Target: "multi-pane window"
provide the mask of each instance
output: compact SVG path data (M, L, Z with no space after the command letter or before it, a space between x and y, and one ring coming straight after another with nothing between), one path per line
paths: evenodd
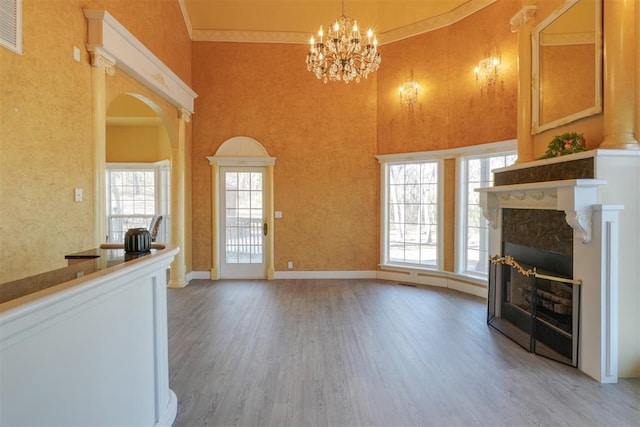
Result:
M464 213L462 229L463 236L462 249L462 263L461 273L479 276L483 277L487 275L488 257L488 224L482 213L479 203L479 194L473 190L482 187L487 187L493 185L493 175L491 171L494 169L508 166L514 163L517 158L515 153L511 153L481 157L468 157L463 159L464 171L463 193L466 197L462 208Z
M163 216L158 235L156 241L168 241L168 196L169 168L162 165L154 164L147 165L143 164L121 166L110 164L107 169L107 241L112 242L123 242L126 231L130 228L148 228L154 216L159 215Z
M385 235L387 236L385 244L385 260L387 264L413 265L421 267L437 268L438 255L438 161L427 161L425 162L387 164L386 213Z
M226 264L259 264L263 262L263 191L263 174L259 172L225 172L224 176L225 184L225 196Z

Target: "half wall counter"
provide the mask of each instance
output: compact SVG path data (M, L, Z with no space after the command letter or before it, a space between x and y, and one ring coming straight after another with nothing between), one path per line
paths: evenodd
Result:
M69 267L0 285L0 425L76 426L115 425L140 426L171 426L177 413L177 398L169 388L167 322L167 269L180 249L175 246L156 245L148 255L128 258L122 249L102 248L68 256Z

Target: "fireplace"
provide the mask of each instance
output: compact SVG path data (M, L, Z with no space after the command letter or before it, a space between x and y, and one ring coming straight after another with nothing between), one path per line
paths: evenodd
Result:
M503 245L503 257L493 257L490 270L489 291L488 325L501 332L529 351L575 367L578 363L578 350L580 287L572 277L572 257L562 254L512 243L506 241Z

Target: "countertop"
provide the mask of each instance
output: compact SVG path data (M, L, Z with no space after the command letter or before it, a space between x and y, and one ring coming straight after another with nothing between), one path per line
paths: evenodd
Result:
M112 244L84 251L66 255L65 259L69 260L69 266L9 282L0 285L0 304L38 292L95 273L130 262L137 259L152 255L159 250L164 249L164 245L155 245L150 252L142 254L126 254L121 245Z

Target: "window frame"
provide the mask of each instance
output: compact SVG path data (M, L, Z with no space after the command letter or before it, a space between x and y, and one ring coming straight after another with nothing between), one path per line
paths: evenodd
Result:
M469 185L467 173L468 160L485 159L496 157L501 157L513 155L517 156L517 146L514 141L507 141L503 143L486 144L485 150L475 150L471 149L456 158L456 185L455 236L454 241L455 249L454 272L462 276L480 280L487 280L489 274L475 273L467 270L467 238L468 216L468 197ZM489 169L488 172L490 178L496 169L493 170ZM493 149L487 151L488 147Z
M148 163L116 163L112 162L106 163L105 171L106 195L105 207L106 209L106 234L108 242L112 235L110 218L113 216L110 211L111 207L111 193L110 189L111 185L110 174L113 171L154 171L154 186L155 190L154 205L154 215L151 215L150 220L156 215L162 215L163 219L158 232L158 241L169 242L171 238L170 215L171 191L170 160L163 160L158 162Z
M462 158L492 157L507 154L517 154L517 140L514 139L452 149L393 154L376 155L380 166L380 257L379 268L383 270L396 271L406 271L411 273L409 281L416 281L420 272L427 272L429 276L438 277L459 277L468 282L486 285L486 277L464 273L461 267L461 253L466 253L466 236L466 229L462 229L463 218L466 224L466 207L463 213L462 207L467 195L462 198L467 186L465 175L462 175ZM389 231L388 226L389 215L387 209L389 198L389 169L388 165L392 164L428 162L437 160L438 164L437 192L438 190L437 225L437 255L436 268L411 264L390 263L388 256ZM445 242L443 242L445 222L444 203L445 193L445 160L455 160L455 210L453 243L454 247L454 271L444 271L444 264Z
M444 177L444 160L432 157L433 156L425 157L421 156L415 157L393 156L377 156L381 164L381 185L382 189L381 194L381 220L380 224L381 232L380 261L381 259L380 267L394 269L402 269L436 271L442 270L444 250L442 243L442 236L444 235L442 218L444 213L444 195L442 189L442 184ZM391 262L389 258L389 230L388 223L389 219L388 206L390 196L389 191L390 174L389 170L391 165L412 164L421 164L424 163L436 163L437 169L437 179L436 186L437 190L436 227L436 263L435 267L420 264Z

